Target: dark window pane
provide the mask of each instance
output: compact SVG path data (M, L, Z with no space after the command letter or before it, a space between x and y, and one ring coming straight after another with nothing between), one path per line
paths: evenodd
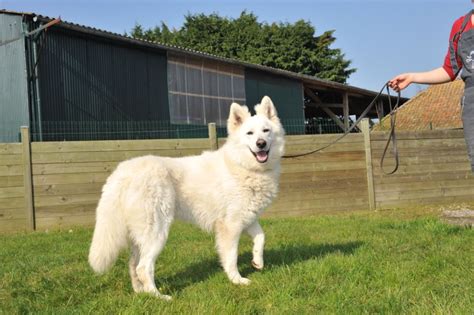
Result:
M186 85L187 89L186 92L188 93L202 95L202 72L200 69L192 68L188 67L186 70Z
M219 125L221 126L225 126L226 124L227 119L229 115L230 110L230 106L232 103L232 101L230 100L220 99L219 102L220 116Z
M220 117L219 113L220 113L219 103L218 99L214 98L205 98L205 108L206 122L209 123L213 122L219 125L220 121Z
M234 98L239 99L245 99L245 82L244 78L234 76L233 79L233 86L234 92L233 94Z
M231 76L222 74L219 73L218 76L219 92L219 96L221 97L225 97L232 98L232 93Z
M203 101L203 97L188 96L188 106L189 122L192 124L204 124L204 118Z

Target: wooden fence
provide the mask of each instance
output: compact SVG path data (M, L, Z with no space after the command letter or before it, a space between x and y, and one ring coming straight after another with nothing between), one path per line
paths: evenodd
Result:
M25 197L25 187L22 147L22 143L16 144L0 144L0 231L13 231L23 229L32 229L27 224L27 211Z
M474 178L471 174L462 132L458 130L415 132L398 132L398 146L400 153L400 169L393 175L384 175L379 164L387 133L379 132L369 132L367 120L362 125L364 132L359 134L350 134L337 143L318 153L303 157L283 160L279 197L266 212L264 216L297 216L340 211L394 207L412 204L434 204L474 200ZM103 183L119 162L132 157L150 154L169 156L182 156L198 154L205 150L215 149L226 140L216 138L214 129L211 125L208 139L142 140L51 142L30 142L27 129L22 130L23 142L18 144L0 144L0 231L63 228L78 225L91 226L95 218L94 212ZM306 152L332 142L341 135L286 136L286 153L291 154ZM386 164L387 169L394 165L389 155Z

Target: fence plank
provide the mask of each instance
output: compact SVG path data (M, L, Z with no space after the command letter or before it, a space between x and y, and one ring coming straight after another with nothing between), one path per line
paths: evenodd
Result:
M20 208L24 210L26 209L25 200L26 199L22 196L23 197L16 197L6 198L2 198L0 204L0 209Z
M456 139L421 139L405 140L401 140L397 139L397 146L400 150L413 148L417 149L425 149L436 150L441 147L446 148L454 149L458 148L465 148L465 142L464 138L460 138ZM374 150L382 149L382 151L386 144L386 141L372 141L371 145ZM390 144L389 148L393 147Z
M21 165L0 165L0 181L2 176L10 176L23 175L23 166ZM18 155L17 159L21 159L21 155Z
M66 184L76 184L74 183L82 184L87 183L91 184L96 183L104 183L110 173L100 173L87 173L65 174L38 175L33 176L33 182L35 186L38 185Z
M202 150L198 149L183 149L181 150L162 150L132 151L114 151L106 152L108 151L94 152L82 152L44 153L38 153L34 150L32 156L35 165L39 164L85 162L108 162L112 161L119 162L135 157L150 155L157 155L169 157L176 157L202 154Z
M282 174L288 173L299 172L304 172L325 171L344 170L361 169L365 169L365 160L359 160L357 161L334 161L322 163L287 164L282 167Z
M286 136L285 139L287 144L291 143L292 144L306 145L309 144L322 144L322 145L326 144L331 143L340 138L342 134L323 134L321 135L298 135ZM339 140L336 144L342 144L358 142L362 143L365 141L362 134L353 133L355 134L350 134Z
M34 188L34 196L48 196L63 195L86 194L99 194L104 183L75 183L73 184L62 184L40 185L36 185Z
M456 130L448 129L446 130L438 130L416 131L397 131L397 139L402 140L409 140L432 139L449 139L464 138L464 134L462 129ZM371 133L371 137L373 141L385 141L388 137L388 132L375 131Z
M22 175L16 176L0 176L0 187L23 187L23 173Z
M65 174L84 173L111 173L117 166L120 162L117 161L113 162L83 162L75 163L77 162L64 163L42 164L33 164L33 175Z
M55 217L41 217L37 219L37 230L54 229L58 229L73 228L78 226L82 226L86 227L89 226L93 226L96 218L92 215L75 215L67 214L67 215Z
M35 203L36 207L49 206L63 205L80 204L85 203L98 202L100 197L100 193L91 193L87 194L75 194L53 195L42 195L35 198Z
M22 153L22 145L19 143L0 143L0 155L23 154Z
M2 198L8 198L19 197L23 197L25 193L24 187L0 187L0 203Z
M23 165L21 158L20 159L18 158L22 156L21 155L15 154L4 154L0 155L0 165Z
M83 202L79 204L55 205L51 205L39 206L36 208L37 212L37 218L42 218L55 217L66 216L70 214L77 215L89 215L95 218L95 212L97 205L97 201L89 201L87 202Z
M15 232L22 231L26 230L25 223L25 218L15 218L11 219L0 219L0 232L4 233L7 232ZM24 208L20 210L24 212Z
M161 140L119 140L97 141L73 141L51 142L36 142L32 143L32 151L39 153L77 152L98 152L111 151L115 152L120 151L145 151L152 150L159 151L182 150L192 149L197 150L209 149L209 143L207 139L163 139Z

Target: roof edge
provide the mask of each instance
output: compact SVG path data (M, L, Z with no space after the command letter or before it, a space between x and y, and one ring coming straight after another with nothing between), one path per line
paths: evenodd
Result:
M374 96L379 94L379 92L353 86L323 79L308 75L293 72L281 69L229 58L215 55L182 47L144 40L139 39L108 31L61 20L62 21L54 26L59 27L95 36L108 38L134 45L151 48L160 49L177 53L189 54L197 57L211 59L211 60L224 62L274 74L284 76L288 78L300 81L304 83L321 85L325 87L370 96ZM22 12L0 9L0 13L27 16L31 18L36 17L43 22L50 22L53 18L30 12ZM407 101L410 98L402 98L403 101ZM381 95L388 97L387 93Z

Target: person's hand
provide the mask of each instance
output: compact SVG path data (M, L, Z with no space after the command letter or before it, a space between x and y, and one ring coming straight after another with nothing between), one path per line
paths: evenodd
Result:
M412 83L413 83L413 75L410 73L405 73L396 76L388 82L389 87L390 87L397 92L398 92L404 89Z

